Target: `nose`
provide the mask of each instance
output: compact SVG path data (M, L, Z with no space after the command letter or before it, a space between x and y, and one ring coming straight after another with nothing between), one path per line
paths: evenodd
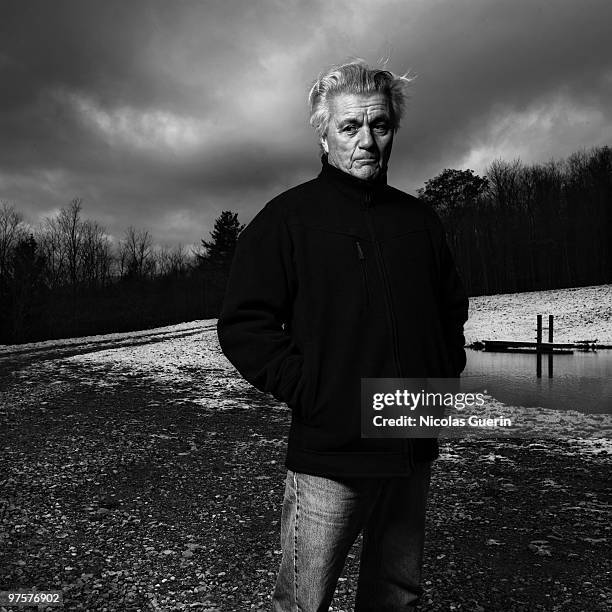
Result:
M360 131L360 135L359 144L360 148L365 149L369 149L373 146L374 142L371 131L368 125L364 125Z

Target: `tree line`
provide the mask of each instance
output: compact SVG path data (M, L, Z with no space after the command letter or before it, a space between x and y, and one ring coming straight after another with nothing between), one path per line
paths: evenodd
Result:
M147 230L128 227L120 241L114 243L97 222L82 217L82 201L78 198L34 229L27 225L18 211L5 202L0 207L0 344L142 329L218 315L236 242L243 227L236 213L224 210L216 220L209 240L201 239L200 249L188 251L181 247L154 247L152 237ZM495 160L481 177L470 170L445 169L418 190L419 197L435 208L444 223L450 246L469 294L476 295L612 283L612 150L606 146L573 154L566 160L531 165Z
M115 244L98 223L82 217L83 206L81 199L75 199L54 217L47 218L35 229L23 222L23 216L5 201L0 207L0 344L134 330L217 316L223 296L234 246L242 227L235 212L225 211L216 219L210 240L201 239L200 249L188 251L183 247L154 247L152 235L146 230L128 227L121 240Z
M457 265L470 296L612 283L612 148L605 146L575 153L565 160L526 165L517 160L510 162L499 160L492 162L482 178L470 170L446 169L418 191L419 197L432 205L442 218Z

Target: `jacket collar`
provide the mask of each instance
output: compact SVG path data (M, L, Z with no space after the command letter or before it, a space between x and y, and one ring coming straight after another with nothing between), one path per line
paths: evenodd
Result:
M385 189L387 182L387 177L386 172L373 181L367 181L353 176L329 164L326 153L321 157L322 167L319 178L333 185L349 197L363 201L373 202Z

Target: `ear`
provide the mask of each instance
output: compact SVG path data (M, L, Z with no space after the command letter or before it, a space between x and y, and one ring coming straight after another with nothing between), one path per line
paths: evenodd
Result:
M323 136L321 139L321 144L325 153L329 153L329 149L326 136Z

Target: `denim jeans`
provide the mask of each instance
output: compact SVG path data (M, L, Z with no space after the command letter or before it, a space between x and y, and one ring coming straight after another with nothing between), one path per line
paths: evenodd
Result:
M416 463L415 473L408 477L333 479L288 471L286 481L281 521L281 539L282 557L272 601L272 612L322 612L328 610L348 552L358 535L363 529L363 540L355 608L355 612L394 612L414 610L422 591L420 584L424 541L425 511L431 472L431 462Z

